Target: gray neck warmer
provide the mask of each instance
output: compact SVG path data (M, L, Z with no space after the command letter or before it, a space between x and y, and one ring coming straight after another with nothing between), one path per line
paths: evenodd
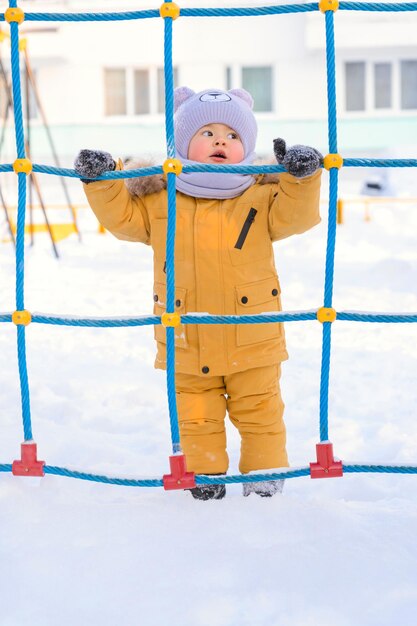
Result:
M248 188L255 183L255 177L249 174L203 172L183 173L176 177L176 189L181 192L187 195L202 198L223 199L234 198L240 195ZM253 163L255 154L251 153L248 157L239 163L239 165L248 165ZM181 159L182 165L194 165L197 163L186 159Z

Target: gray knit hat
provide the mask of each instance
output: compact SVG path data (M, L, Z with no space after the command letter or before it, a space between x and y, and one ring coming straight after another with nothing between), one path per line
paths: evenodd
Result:
M257 124L252 111L253 103L252 96L246 91L242 89L233 89L229 91L210 89L197 93L185 86L175 89L174 98L175 116L174 120L176 147L178 156L183 159L187 159L189 143L197 131L204 126L211 123L221 123L227 125L238 133L244 148L244 158L248 157L255 149L257 133Z

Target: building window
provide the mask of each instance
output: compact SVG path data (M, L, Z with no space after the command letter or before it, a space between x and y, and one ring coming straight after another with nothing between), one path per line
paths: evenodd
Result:
M164 73L163 68L151 68L141 69L137 68L117 69L104 69L105 112L105 116L120 115L152 115L165 112L165 96ZM174 88L178 86L178 68L173 68Z
M126 70L112 68L110 69L105 69L105 115L126 115L127 111L126 84Z
M242 67L242 88L250 92L254 100L254 111L259 112L271 112L273 109L272 84L272 66L266 66L264 67Z
M347 62L345 65L345 102L347 111L365 111L365 62Z
M401 109L417 109L417 60L403 60L401 64Z
M157 73L157 109L158 113L165 113L165 85L164 68L158 68ZM173 74L174 88L178 87L178 68L174 67L173 70Z
M345 111L368 111L389 110L396 112L417 109L417 59L389 62L370 62L358 61L345 63Z
M384 109L392 107L392 67L391 63L374 63L374 103L376 109Z
M149 70L134 70L134 111L135 115L150 114L150 89Z

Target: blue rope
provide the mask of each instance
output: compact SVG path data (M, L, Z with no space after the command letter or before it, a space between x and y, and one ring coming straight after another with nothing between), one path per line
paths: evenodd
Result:
M11 60L13 99L15 125L15 134L17 158L25 158L25 147L20 78L19 47L19 25L15 22L10 24L11 42ZM24 245L26 202L26 174L18 173L18 201L16 243L16 310L24 310ZM26 353L25 326L17 326L17 344L18 364L21 394L22 417L25 441L32 440L32 432L29 389L27 368ZM11 0L9 4L10 8L16 8L16 0Z
M174 87L172 53L172 18L164 18L164 69L165 91L165 118L167 159L175 158L176 154L174 127ZM167 313L175 313L175 247L176 225L176 175L168 172L167 178L168 212L166 251L166 278L167 284L166 309ZM166 327L166 350L167 366L166 373L168 402L173 454L181 451L176 398L175 371L175 329L171 327Z
M149 487L163 486L163 479L133 479L111 478L105 476L79 472L58 467L45 465L44 470L45 474L56 475L103 483L126 486Z
M258 175L257 174L277 173L286 171L284 167L279 165L223 165L198 164L183 166L183 173L202 172L216 172L248 174ZM417 159L361 159L349 158L344 160L343 167L369 167L390 168L417 167ZM123 179L145 177L153 175L163 174L162 165L155 166L135 169L110 172L91 180L106 180ZM33 171L36 173L41 173L72 178L80 178L79 174L72 169L64 168L59 168L51 166L38 164L33 164ZM0 166L0 173L7 172L13 172L13 168L12 164L4 164Z
M167 281L167 312L174 312L175 308L175 267L174 263L175 243L176 201L175 174L170 173L167 175L168 181L168 216L167 239L166 265ZM168 402L173 453L180 452L178 417L176 398L175 373L175 329L172 327L166 327L166 333L167 371L166 369Z
M203 314L188 314L181 317L182 324L245 324L316 320L317 310L234 316L215 316ZM329 153L337 153L336 72L335 66L334 13L328 10L325 15L326 37ZM262 16L276 14L310 12L318 10L318 3L248 8L181 8L181 17L217 17ZM157 325L162 323L159 316L144 316L112 318L82 318L63 316L33 314L32 321L36 323L84 327L117 327ZM166 142L168 159L175 157L172 45L172 18L164 18L164 54ZM167 174L168 222L166 250L167 268L167 312L174 312L175 300L175 249L176 207L175 174ZM330 170L329 215L324 293L324 307L332 307L338 185L338 170L334 168ZM19 59L19 32L17 23L11 23L11 57L17 158L25 158L25 150L21 95ZM16 257L16 310L24 310L24 238L26 203L26 174L18 174L18 203ZM25 13L26 21L118 21L159 17L159 10L135 11L137 12L68 14ZM166 330L167 340L167 389L173 453L180 452L178 421L175 388L175 329L169 326ZM328 441L328 402L331 346L331 323L325 322L323 326L323 337L320 394L320 441ZM24 433L26 441L32 439L28 378L27 373L25 327L18 325L17 330L17 345ZM196 476L196 484L213 484L253 482L310 475L309 467L255 475L216 477ZM45 466L45 473L126 486L162 486L162 479L147 479L143 480L115 478L73 471L53 466ZM337 313L337 321L349 321L391 323L417 322L417 313L386 313L342 312ZM239 165L227 166L198 164L184 167L184 172L216 172L257 174L281 172L286 170L280 165L243 166ZM344 167L417 167L417 159L345 159ZM417 11L417 3L390 4L341 2L340 10L393 11ZM417 473L416 466L348 465L344 467L345 473L362 472ZM163 174L161 165L139 169L108 173L94 180L123 179ZM78 178L75 170L34 164L33 172ZM0 322L12 322L12 315L0 313ZM12 172L13 168L11 164L2 164L0 172ZM11 471L11 464L2 464L0 468L2 472ZM10 7L18 6L16 0L10 0ZM4 15L0 15L0 21L4 21Z
M209 324L213 325L226 324L233 324L272 323L302 321L310 321L318 319L315 311L263 313L256 315L228 315L224 316L203 314L188 314L181 316L181 324ZM79 327L104 327L108 328L145 326L161 324L161 318L157 316L129 317L117 318L89 318L63 317L48 315L32 314L32 323ZM349 311L337 312L337 321L371 322L384 323L410 323L417 322L417 313L373 313ZM10 313L0 314L0 322L12 322L12 317Z
M18 23L14 22L10 24L11 44L11 58L12 80L13 98L15 122L15 133L17 158L24 158L25 156L23 121L21 94L20 74L19 51L19 28ZM9 6L13 9L11 1Z
M29 441L33 439L31 422L30 397L27 368L26 355L25 326L17 326L17 341L18 363L21 393L22 421L23 421L24 437L25 441Z
M223 8L181 8L181 17L250 17L297 13L314 12L318 10L317 2L304 4L280 5L259 7Z
M244 475L215 476L195 475L195 481L197 485L204 484L232 484L262 482L268 480L279 480L310 476L310 468L308 467L275 472ZM101 483L132 487L160 487L164 485L162 479L139 479L115 478L71 470L55 466L44 465L44 470L45 474L60 476ZM343 466L343 474L354 473L378 473L401 474L417 474L417 466L407 465L379 465L352 464ZM6 473L11 473L12 469L12 464L0 464L0 472Z
M103 327L111 328L118 327L132 327L154 325L161 325L161 318L157 316L129 317L117 318L104 318L100 319L96 318L79 318L63 317L48 315L41 315L35 314L31 316L33 323L49 324L63 326L96 327L96 328Z
M348 158L344 160L343 167L391 167L395 168L400 167L417 167L417 159L366 159Z
M47 13L25 12L25 21L42 21L83 22L106 21L125 21L150 18L160 18L159 10L153 9L154 10L149 10L115 13L117 12L99 13ZM4 20L4 14L0 14L0 22Z
M339 10L366 11L393 12L400 12L417 11L417 2L389 3L379 3L345 2L341 1L339 5Z
M334 268L335 249L337 226L337 210L338 188L338 171L336 168L332 168L329 172L329 183L330 187L329 192L329 209L328 222L327 245L325 275L324 298L324 307L332 307Z
M294 13L314 12L318 10L317 2L308 4L299 4L264 7L242 8L185 8L181 7L181 17L238 17L251 16L249 17ZM104 21L123 21L156 18L160 17L159 10L141 10L143 11L95 13L49 13L25 12L25 21L58 21L81 22ZM0 15L0 21L4 21L4 15ZM167 18L163 21L167 22L171 18Z
M328 135L329 153L337 153L337 124L336 101L336 80L335 57L334 26L334 15L333 11L327 11L325 14L326 36L326 49L327 83L328 120Z
M164 73L165 95L165 120L166 134L167 154L168 158L174 158L176 154L174 130L174 98L173 94L174 88L173 67L172 56L172 18L164 18Z
M401 466L391 465L366 465L352 464L350 465L344 465L343 469L345 473L359 473L363 472L372 473L390 473L413 474L417 474L417 466L399 465Z
M212 325L229 324L250 324L307 321L317 320L317 311L263 313L256 315L230 315L188 314L181 316L181 324L208 324ZM148 326L161 324L161 318L157 316L129 317L116 318L112 317L104 318L95 318L61 317L53 315L32 314L32 323L38 323L62 326L107 328ZM371 322L386 323L408 323L417 322L417 313L375 313L348 311L337 312L337 321ZM0 322L12 322L12 317L10 313L0 314Z
M370 322L387 323L404 323L417 322L417 313L401 313L403 314L378 313L345 312L344 312L337 312L337 320L344 321Z
M319 10L318 3L313 3L259 7L225 8L181 8L181 17L250 17L297 13L315 12ZM141 10L143 11L96 13L48 13L26 12L25 21L46 21L81 22L108 21L123 21L158 18L160 17L159 10ZM395 3L370 3L340 2L339 10L346 11L406 12L417 11L417 3L413 2ZM4 21L4 15L0 14L0 22Z
M18 173L18 203L17 218L16 241L16 292L15 296L16 302L16 310L24 310L24 269L25 271L24 255L25 251L24 246L25 220L26 206L26 174L22 173Z
M337 126L336 93L335 46L334 37L334 14L331 10L325 13L326 35L327 83L328 107L328 131L329 153L337 154ZM332 168L329 173L329 182L330 186L329 193L329 212L327 242L325 275L324 296L324 307L332 307L333 283L337 217L338 173L338 169ZM320 389L320 441L328 441L328 405L331 347L331 322L324 322L323 327L322 357Z
M331 323L327 322L323 323L322 336L322 354L321 367L320 390L320 442L326 441L329 439L328 430L328 409L329 387L330 366L331 346Z
M290 313L286 312L268 313L264 313L256 315L227 315L223 316L219 315L199 314L186 314L181 316L181 322L185 324L240 324L289 322L294 321L302 321L317 320L317 316L316 311L308 311L304 312L296 312Z
M0 165L0 171L1 173L6 172L13 172L13 166L10 164L2 164L4 165Z

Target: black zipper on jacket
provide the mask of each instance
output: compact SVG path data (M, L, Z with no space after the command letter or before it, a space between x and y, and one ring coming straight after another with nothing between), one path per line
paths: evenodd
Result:
M241 231L234 247L238 249L242 248L252 224L254 222L257 211L255 208L251 208L244 223Z

